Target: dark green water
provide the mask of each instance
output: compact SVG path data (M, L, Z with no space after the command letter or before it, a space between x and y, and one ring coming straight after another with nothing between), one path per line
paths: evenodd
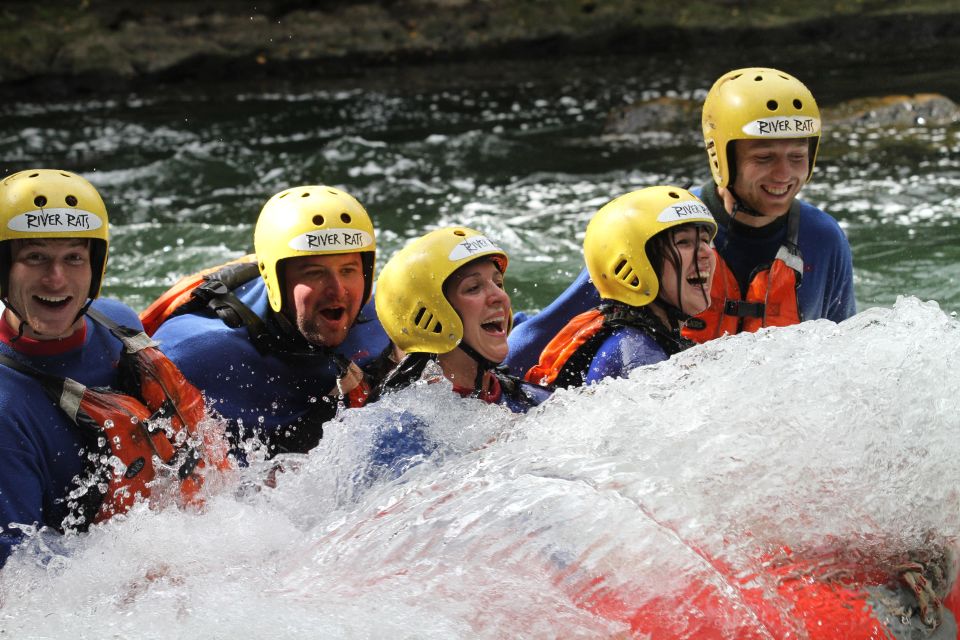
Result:
M587 221L598 207L623 192L659 183L702 184L709 176L696 121L684 132L653 130L627 138L604 137L601 128L610 109L637 99L667 95L701 98L714 78L727 69L754 63L780 66L804 79L824 106L857 96L926 91L960 99L960 87L950 51L878 62L852 55L827 61L800 56L690 62L617 57L560 59L551 61L426 66L371 70L357 77L250 85L239 82L172 87L134 95L4 104L0 109L0 173L41 166L65 168L84 174L102 191L111 215L113 241L105 292L141 309L178 277L250 251L258 210L271 194L296 184L327 183L349 190L365 204L377 224L381 266L405 241L441 224L464 224L481 229L500 241L513 258L507 280L517 309L540 309L565 287L581 265L580 244ZM827 131L813 180L802 195L840 219L853 245L859 307L888 306L902 293L937 300L946 310L960 310L960 123L948 126L895 129L862 128Z

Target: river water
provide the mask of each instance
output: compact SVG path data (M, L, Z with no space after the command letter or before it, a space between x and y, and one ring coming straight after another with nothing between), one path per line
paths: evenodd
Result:
M606 584L639 610L655 596L682 591L684 580L717 580L693 548L744 571L761 570L768 550L784 545L813 555L832 545L883 560L956 539L960 531L956 377L960 327L952 313L960 308L960 124L902 129L862 127L827 130L814 178L802 195L838 218L853 246L859 316L839 326L823 323L718 341L591 390L561 393L535 414L522 418L451 396L442 386L412 390L368 409L346 412L317 451L288 465L274 489L260 488L268 470L256 464L211 488L205 513L140 509L86 535L57 540L37 535L0 575L0 638L604 637L624 631L624 624L589 611L584 594ZM105 292L140 310L178 277L250 251L255 217L268 196L291 185L327 182L357 195L376 221L381 263L408 240L444 223L472 225L500 241L512 258L506 281L517 309L533 311L548 304L580 269L582 232L592 212L616 195L655 183L702 184L709 176L696 126L613 138L601 132L611 107L660 95L701 98L716 75L746 62L603 57L491 65L441 65L376 70L330 79L160 87L154 91L5 104L0 108L2 172L52 165L80 172L102 191L111 214L112 246ZM822 61L781 55L770 61L805 79L824 105L864 95L927 91L960 99L952 55L924 61L923 74L900 59L881 69L860 58L837 59L826 72ZM362 482L375 431L388 427L397 410L419 413L438 451L398 479ZM662 623L678 637L696 637L680 607Z

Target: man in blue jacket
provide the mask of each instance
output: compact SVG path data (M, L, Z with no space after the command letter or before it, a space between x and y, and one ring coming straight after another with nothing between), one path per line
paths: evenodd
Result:
M0 364L0 566L6 561L12 547L22 541L24 528L45 527L61 531L71 511L68 494L79 489L77 479L85 476L86 451L91 451L90 440L53 399L35 376L17 369L22 366L51 376L67 377L89 387L117 386L117 361L123 344L105 327L84 315L89 307L119 324L139 329L138 315L120 302L98 298L107 261L108 245L108 219L104 203L95 188L82 177L65 171L40 169L16 173L0 181L0 298L3 311L0 320L0 356L7 364Z
M356 363L364 364L378 355L389 344L378 322L366 322L360 311L371 297L376 249L373 225L364 207L347 192L321 184L288 188L269 199L259 215L254 236L256 263L242 282L226 283L213 274L201 291L209 304L185 308L166 319L153 334L165 353L204 394L214 410L226 418L238 452L242 458L244 442L265 443L270 456L282 453L305 453L320 442L323 424L335 415L339 406L361 406L368 388Z
M821 135L820 113L812 94L799 80L783 72L767 68L747 68L725 73L712 87L703 105L702 128L713 180L699 190L693 190L710 209L719 226L715 244L719 262L711 293L711 305L704 313L687 321L683 335L700 342L728 334L822 318L840 322L856 313L853 285L852 257L848 241L836 221L825 212L797 198L798 192L811 179ZM510 337L510 354L507 361L513 372L521 375L537 362L543 347L572 317L599 304L599 297L585 269L564 293L540 313L516 327Z

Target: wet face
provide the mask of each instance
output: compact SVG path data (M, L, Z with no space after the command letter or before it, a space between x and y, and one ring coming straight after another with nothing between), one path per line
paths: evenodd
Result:
M82 239L50 239L50 240L11 241L12 262L9 278L8 304L19 313L25 323L23 335L38 340L51 340L71 336L84 322L76 317L87 301L92 279L89 241ZM8 309L4 311L7 322L16 330L20 330L21 320Z
M736 177L733 186L737 195L747 206L769 217L778 217L786 214L790 206L804 184L809 172L809 142L807 138L773 140L735 140Z
M507 334L511 309L509 296L503 288L503 275L492 260L477 260L461 267L448 279L444 287L445 295L461 319L464 326L463 341L489 361L497 363L502 362L508 354Z
M353 254L306 256L289 259L282 263L284 274L284 313L310 343L319 346L336 347L344 341L362 306L364 289L362 258L358 252Z
M716 264L716 257L710 243L707 231L694 225L683 225L672 232L672 241L676 252L675 257L679 257L679 264L674 264L671 251L666 251L661 277L659 298L690 315L699 314L709 306L710 299L709 295Z

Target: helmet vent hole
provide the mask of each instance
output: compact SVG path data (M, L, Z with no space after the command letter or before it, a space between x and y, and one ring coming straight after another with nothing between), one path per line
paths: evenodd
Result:
M340 218L342 222L346 224L350 224L352 219L350 215L348 213L344 212L340 214Z
M462 237L466 235L466 233L462 230L458 229L454 231L454 235L460 236Z
M759 82L763 80L763 76L762 75L758 75L754 77L754 81Z
M301 198L306 198L310 196L310 194L309 192L305 192L301 194Z
M802 109L803 105L802 101L798 99L793 99L793 104L794 108L799 109L797 110Z
M667 194L672 198L675 199L679 199L680 197L681 196L677 193L673 191L671 191Z
M315 215L312 219L313 224L318 227L323 225L325 221L324 217L321 215Z
M639 277L630 266L627 259L623 259L614 267L614 275L624 285L634 289L638 287L640 283Z
M39 173L34 173L29 175L30 178L35 178L39 176Z
M77 206L78 201L76 197L72 195L68 195L67 197L66 195L65 201L68 206L73 207Z
M777 101L773 100L768 100L767 105L768 110L772 111L776 111L777 110L779 106Z
M278 199L281 199L287 197L289 194L289 192L285 192L278 196Z
M42 208L47 204L47 200L45 196L39 195L34 199L34 203L38 208Z
M442 331L442 324L436 321L433 315L429 313L425 307L421 306L416 313L414 317L414 324L419 328L439 335Z

